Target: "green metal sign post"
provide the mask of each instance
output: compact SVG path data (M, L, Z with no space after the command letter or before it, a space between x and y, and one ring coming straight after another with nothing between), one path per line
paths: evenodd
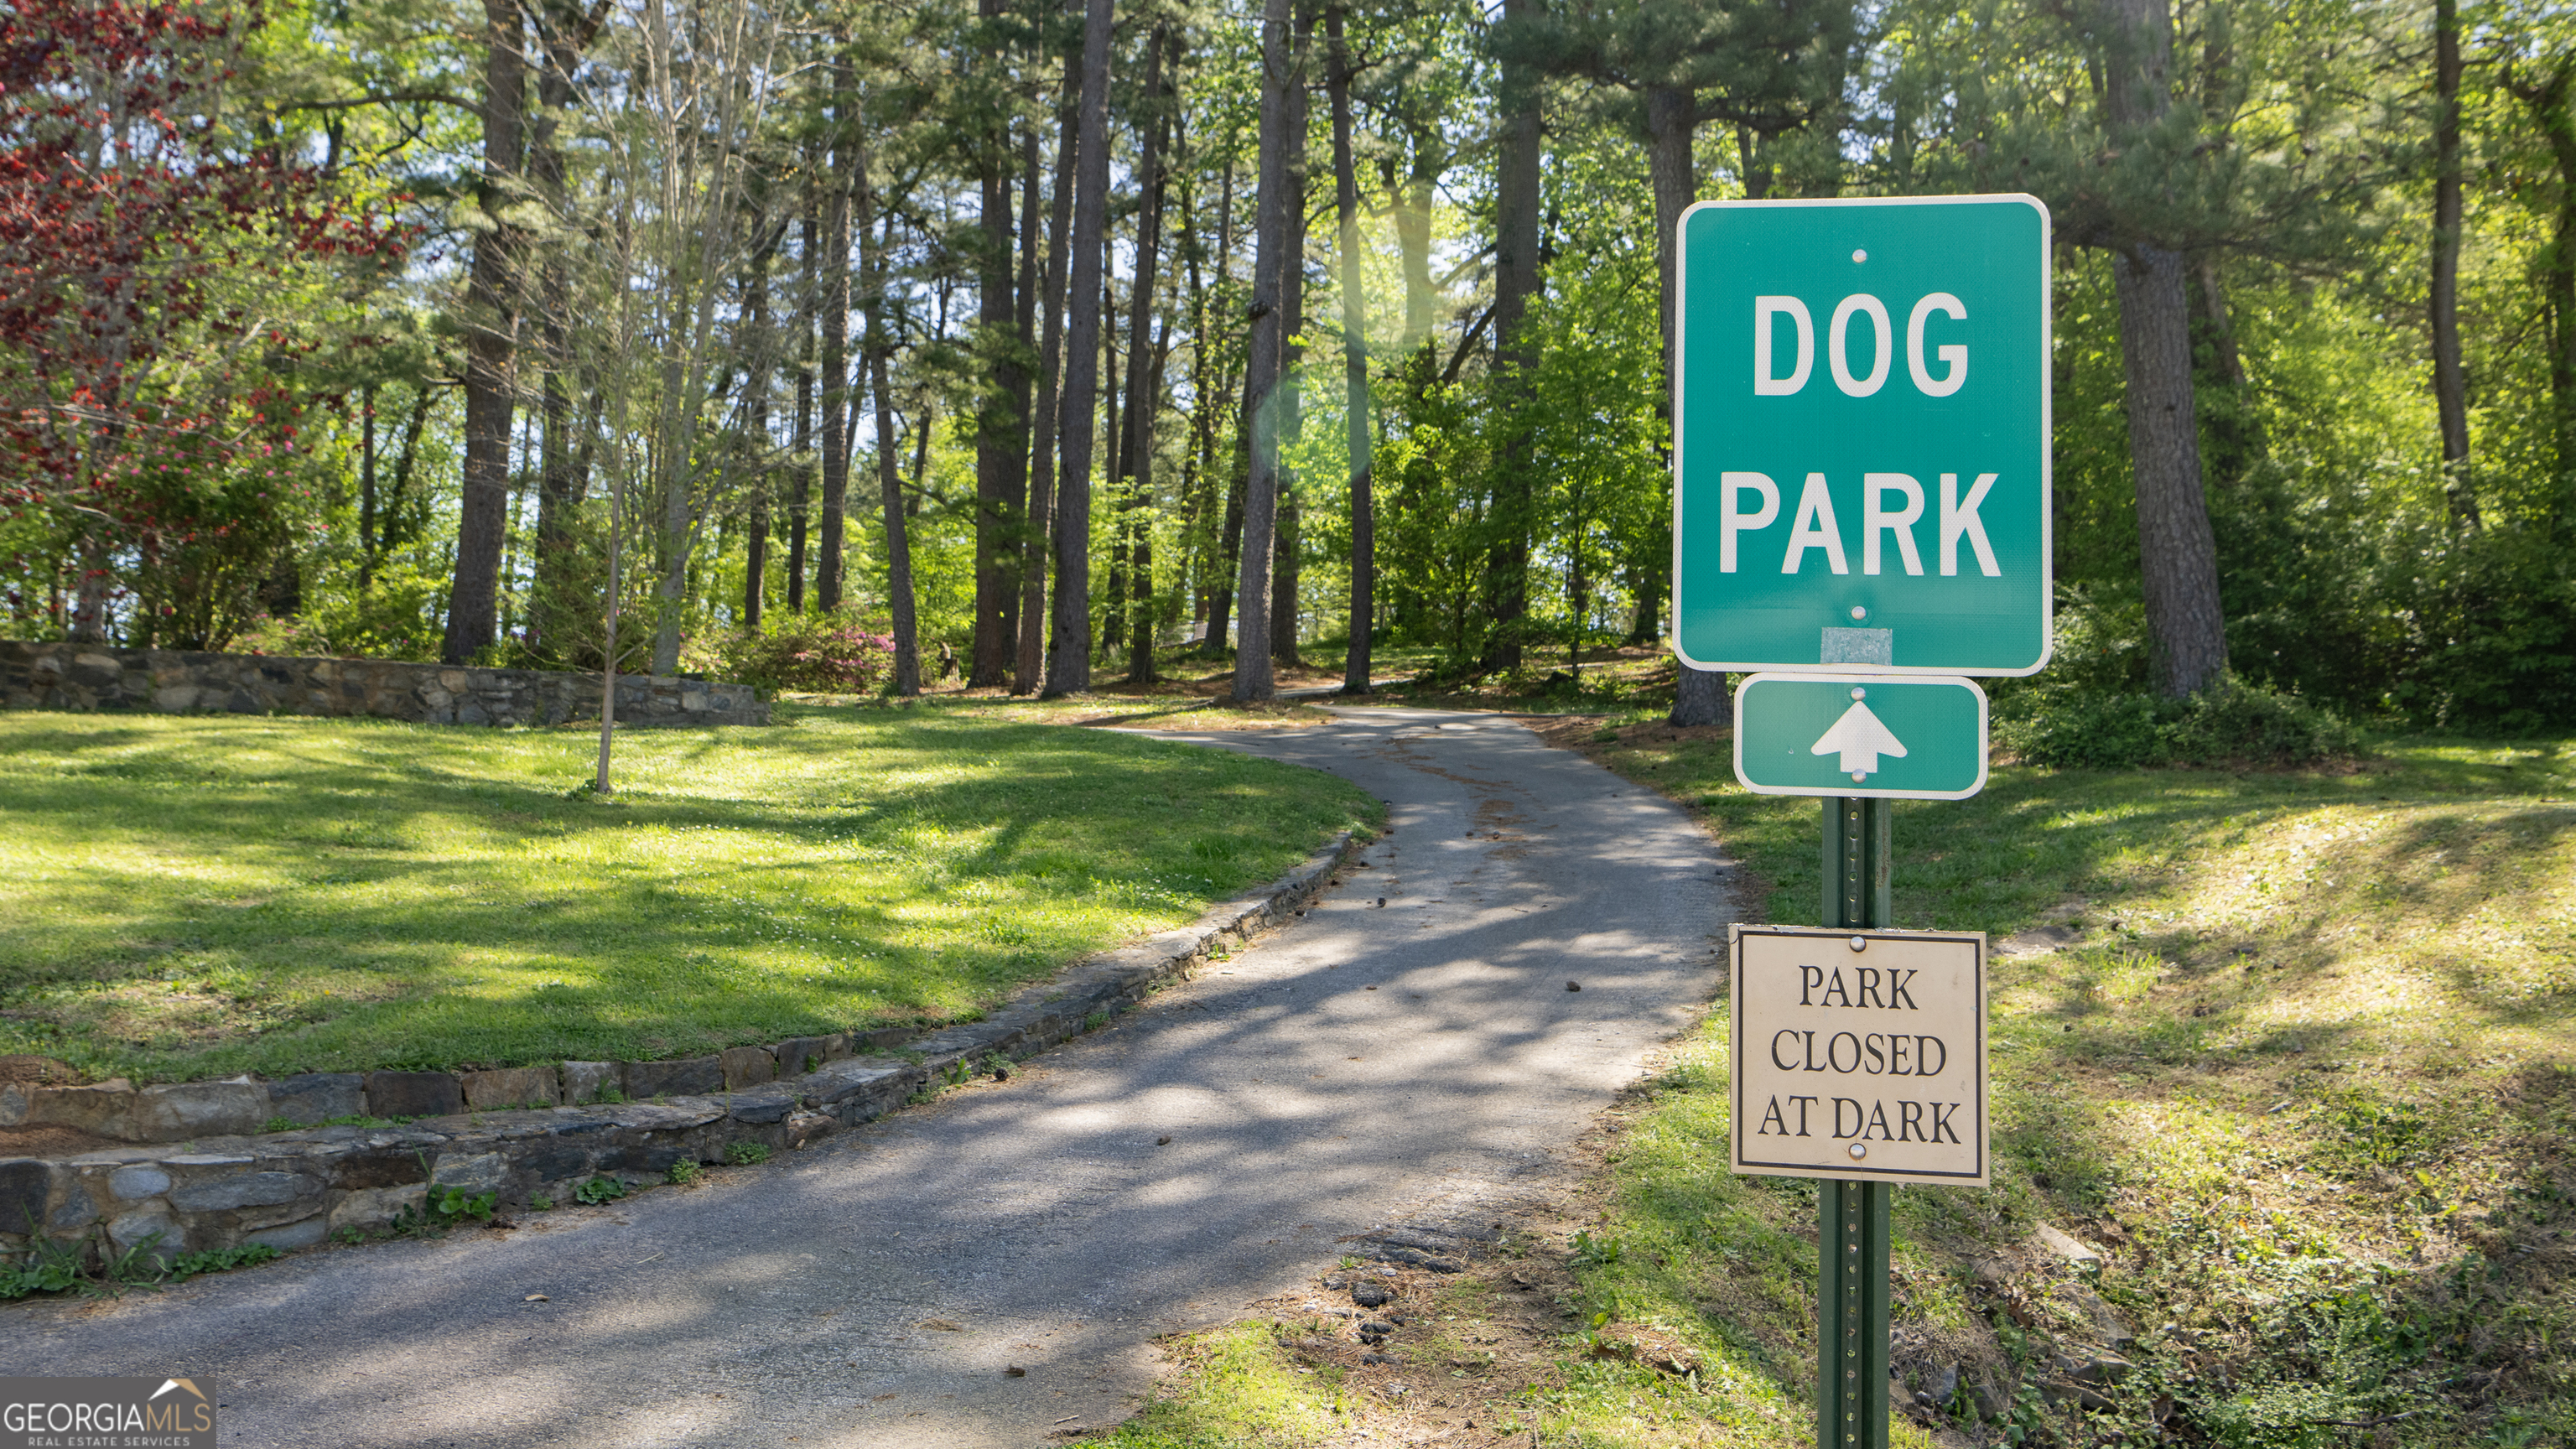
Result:
M1819 1352L1816 1408L1820 1449L1886 1449L1889 1433L1889 1281L1891 1182L1819 1178ZM1892 925L1892 804L1883 798L1835 797L1823 800L1823 923L1848 930Z
M1890 928L1892 799L1965 799L1986 782L1986 698L1968 676L2027 676L2046 666L2051 644L2049 216L2027 195L1698 204L1680 220L1674 391L1674 651L1697 669L1753 672L1736 693L1737 778L1755 792L1823 796L1824 925L1853 931ZM1820 1449L1884 1449L1888 1441L1889 1210L1893 1181L1817 1168L1820 1217L1818 1428ZM1855 1163L1913 1147L1899 1143L1848 1142ZM1984 1182L1981 1117L1974 1179Z

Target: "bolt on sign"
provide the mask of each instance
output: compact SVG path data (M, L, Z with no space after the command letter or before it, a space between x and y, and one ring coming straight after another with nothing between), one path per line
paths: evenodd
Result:
M2025 676L2044 667L2051 644L2048 212L2036 198L2019 195L1700 203L1681 218L1675 390L1675 647L1684 661L1703 669Z
M1984 1186L1989 1184L1983 934L1738 926L1730 928L1733 963L1733 1170L1737 1173Z

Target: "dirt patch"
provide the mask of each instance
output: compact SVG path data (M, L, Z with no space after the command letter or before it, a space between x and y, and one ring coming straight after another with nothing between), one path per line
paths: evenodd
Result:
M58 1158L127 1145L118 1141L66 1127L52 1126L0 1128L0 1159L23 1157Z
M1615 1323L1596 1333L1575 1315L1577 1287L1568 1262L1573 1235L1603 1222L1611 1182L1605 1167L1636 1104L1624 1097L1559 1158L1556 1188L1492 1211L1494 1244L1451 1274L1369 1259L1319 1276L1306 1291L1247 1305L1271 1318L1282 1350L1296 1365L1336 1379L1353 1410L1328 1446L1383 1446L1386 1442L1475 1446L1526 1445L1537 1423L1539 1397L1566 1387L1573 1365L1590 1358L1625 1359L1681 1378L1699 1366L1688 1349L1647 1327ZM1382 1290L1387 1300L1363 1307Z
M58 1086L80 1085L83 1080L82 1074L67 1064L55 1059L34 1055L0 1055L0 1085L19 1084Z

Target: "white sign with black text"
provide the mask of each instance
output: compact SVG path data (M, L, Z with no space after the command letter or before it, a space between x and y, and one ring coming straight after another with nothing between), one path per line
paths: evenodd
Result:
M1983 934L1736 925L1732 929L1733 1170L1739 1173L1985 1186L1988 1182L1985 943Z

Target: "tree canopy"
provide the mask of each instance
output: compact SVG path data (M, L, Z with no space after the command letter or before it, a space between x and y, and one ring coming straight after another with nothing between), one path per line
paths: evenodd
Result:
M1237 661L1237 692L1259 698L1273 661L1348 650L1348 687L1366 689L1370 647L1421 650L1447 675L1538 672L1662 640L1668 603L1671 225L1691 199L2034 192L2055 217L2055 510L2064 682L2182 695L2231 673L2358 712L2430 725L2530 728L2576 704L2576 27L2551 7L2133 0L1769 4L1288 0L1224 9L1148 0L695 4L693 0L411 0L363 7L217 0L27 0L0 18L0 560L14 632L176 647L375 654L598 668L722 671L849 646L868 661L808 670L911 691L948 656L971 684L1065 692L1191 654Z

